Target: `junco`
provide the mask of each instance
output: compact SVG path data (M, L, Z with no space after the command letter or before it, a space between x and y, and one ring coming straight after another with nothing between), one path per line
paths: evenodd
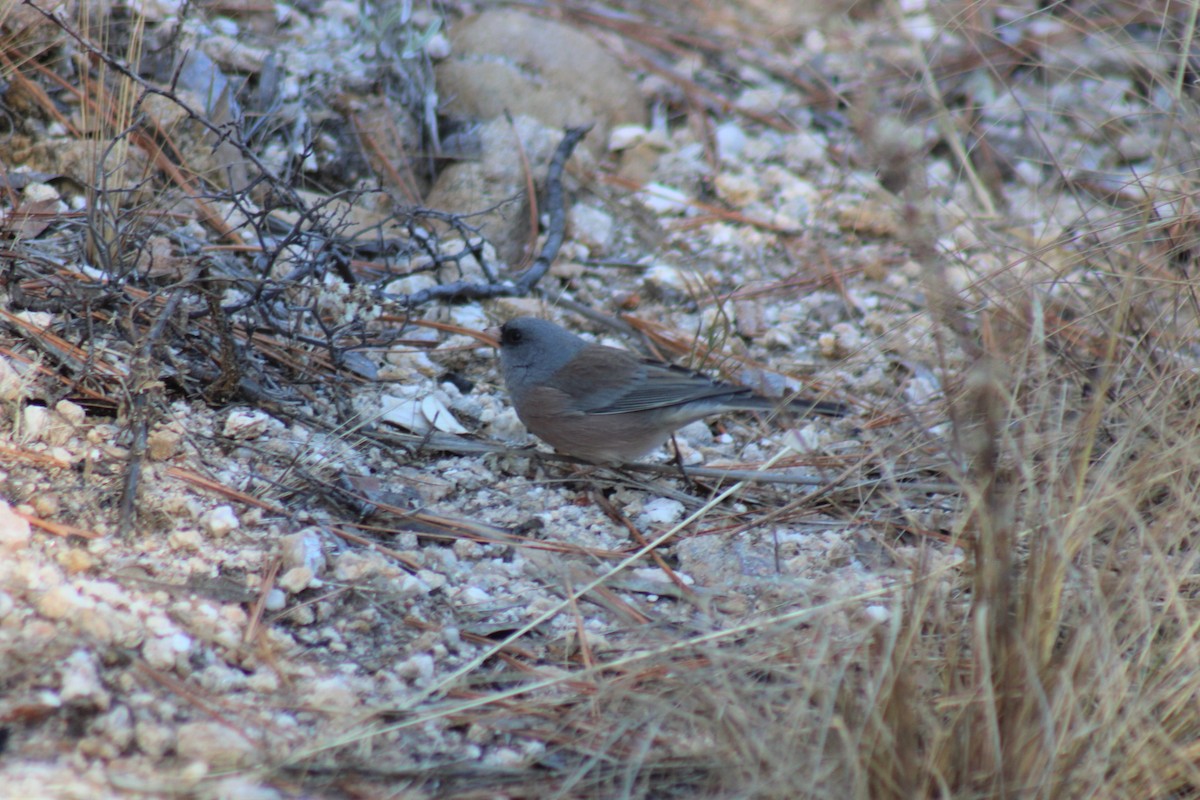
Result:
M699 419L733 409L771 411L780 405L753 393L750 389L721 382L690 370L639 357L627 351L588 342L547 320L521 316L487 332L499 339L502 373L517 414L528 430L559 451L598 464L613 464L634 460L663 444L677 428ZM836 403L817 401L794 401L786 407L803 413L812 412L839 417L847 413L846 407Z

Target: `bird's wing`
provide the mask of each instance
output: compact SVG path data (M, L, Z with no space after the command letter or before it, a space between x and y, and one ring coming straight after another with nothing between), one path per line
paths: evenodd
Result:
M641 366L637 357L625 351L598 345L591 345L581 350L546 382L546 387L567 396L570 410L582 413L593 413L593 409L606 407L620 400L632 385L639 381Z
M642 359L627 351L592 344L581 351L548 382L547 388L567 396L569 409L574 412L598 415L610 415L683 406L698 401L709 399L728 408L766 411L776 409L780 403L755 394L751 389L715 380L701 373L650 359ZM786 404L795 413L811 413L839 417L851 413L848 406L832 401L797 398Z
M620 369L611 371L612 361L605 357L602 367L604 371L616 373L605 376L606 391L598 392L583 400L578 407L586 413L604 415L617 414L674 407L709 398L740 402L754 397L750 390L717 381L693 371L651 360L631 356L622 360ZM580 364L579 358L572 366Z

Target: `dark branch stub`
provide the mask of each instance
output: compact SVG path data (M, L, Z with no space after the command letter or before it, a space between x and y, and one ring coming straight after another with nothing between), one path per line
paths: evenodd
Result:
M546 241L542 251L529 268L514 280L485 283L458 281L432 287L407 295L389 296L389 300L410 308L436 300L447 302L458 302L507 296L522 296L529 293L546 273L555 259L564 239L566 217L562 184L562 176L566 163L576 147L590 130L591 126L567 128L548 168L546 180L546 202L549 219Z

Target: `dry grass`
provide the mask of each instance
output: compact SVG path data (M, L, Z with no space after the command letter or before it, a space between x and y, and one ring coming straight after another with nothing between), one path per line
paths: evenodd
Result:
M615 596L606 597L620 647L593 649L577 602L596 597L628 567L680 533L713 524L723 496L631 555L591 553L619 565L575 583L569 596L450 674L396 707L373 709L360 724L258 767L265 780L319 788L325 771L337 777L329 793L444 792L444 796L712 798L1180 798L1200 796L1200 616L1195 538L1200 532L1200 310L1195 291L1200 226L1192 133L1199 128L1192 63L1197 5L1144 2L1054 4L1056 26L1045 41L1012 20L1051 12L991 3L934 3L928 20L954 36L952 46L908 39L895 3L866 4L855 11L900 41L908 59L867 58L862 85L812 97L848 112L861 147L858 166L876 171L893 191L902 247L921 266L925 306L913 315L933 332L941 395L932 407L902 410L889 450L861 454L862 473L922 469L958 487L947 496L893 481L845 519L858 523L885 508L906 532L887 544L907 558L908 574L873 591L811 604L780 597L777 607L709 616L697 597L693 628L641 626ZM1063 208L1040 229L1012 208L1010 149L976 114L978 80L1011 104L1024 144L1044 144L1041 115L1063 114L1090 132L1095 120L1081 111L1024 107L1020 83L1104 83L1108 74L1072 74L1073 47L1105 47L1125 62L1153 126L1107 117L1114 145L1125 134L1153 133L1155 169L1116 185L1073 154L1047 147L1021 156L1048 169ZM451 765L391 771L371 759L425 724L539 744L536 770ZM88 221L88 252L112 276L132 277L157 216L112 187L93 197L103 217ZM139 99L134 83L99 69L80 90L80 118L105 146L96 173L127 162ZM971 215L951 229L926 180L920 130L932 122L965 188L955 205ZM79 384L122 405L122 424L139 425L138 390L90 370ZM527 635L559 612L578 616L580 635L557 651ZM38 60L17 37L0 44L15 81L36 85ZM160 319L139 302L128 306L137 353ZM209 356L220 351L223 320L205 320ZM194 192L185 181L172 184L173 202ZM134 32L122 53L134 61L141 33ZM149 170L116 181L124 185L147 182ZM1004 20L1026 37L1012 44ZM81 18L80 31L105 26ZM25 663L0 679L35 669ZM968 228L976 241L957 248Z

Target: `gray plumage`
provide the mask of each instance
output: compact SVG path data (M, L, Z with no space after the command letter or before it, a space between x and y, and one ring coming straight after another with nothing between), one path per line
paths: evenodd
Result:
M590 343L551 322L523 316L506 322L498 331L503 377L518 416L530 431L560 451L597 463L616 463L635 459L663 444L674 430L698 419L730 410L773 410L781 405L753 393L750 389L715 380L700 373L640 357L627 351ZM835 403L802 401L789 404L793 410L839 416L846 413L845 407Z

